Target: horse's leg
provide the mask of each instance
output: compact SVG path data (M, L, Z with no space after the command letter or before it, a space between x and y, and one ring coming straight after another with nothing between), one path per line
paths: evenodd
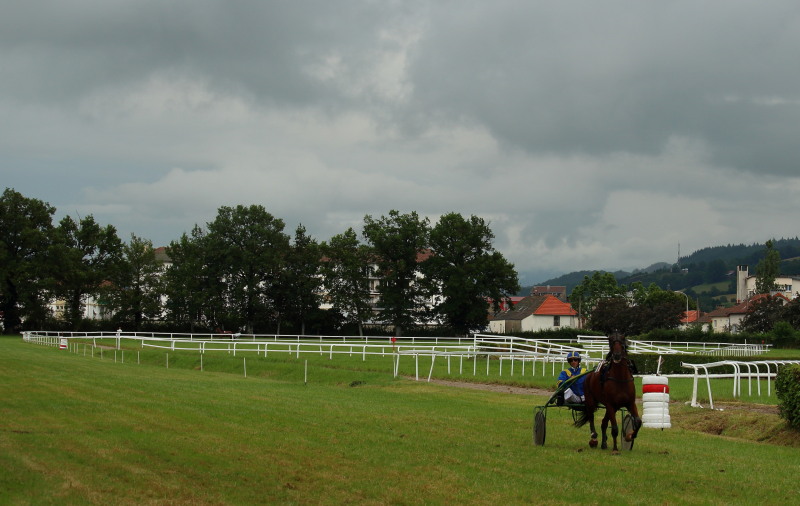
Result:
M617 442L619 433L619 429L617 423L616 416L616 412L613 408L609 408L608 413L610 417L611 426L611 432L613 440L613 447L612 452L616 453L620 450L618 450Z
M601 445L601 449L608 449L607 439L608 441L607 434L607 430L609 419L609 409L611 408L606 408L605 414L602 421L601 425L602 437Z
M597 434L595 426L594 418L594 409L588 412L589 416L590 430L590 439L589 444L590 448L596 448L598 443L597 438ZM586 409L589 410L588 406Z

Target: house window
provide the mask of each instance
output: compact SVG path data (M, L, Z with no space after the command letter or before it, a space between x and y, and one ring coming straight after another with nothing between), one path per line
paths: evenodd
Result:
M553 322L553 326L555 327L559 327L560 325L560 316L554 316Z

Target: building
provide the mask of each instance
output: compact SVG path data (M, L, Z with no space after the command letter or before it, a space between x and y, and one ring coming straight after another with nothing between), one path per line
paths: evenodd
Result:
M736 270L737 280L737 289L736 293L737 303L743 302L756 295L756 275L749 275L749 270L748 265L739 265ZM800 277L796 276L778 276L775 280L778 289L772 292L771 295L775 295L780 294L790 300L794 299L800 295Z
M713 332L727 332L734 333L738 332L741 322L750 311L754 303L771 295L767 294L759 294L753 296L738 304L732 307L727 307L719 308L704 315L701 322L708 326L707 329ZM783 300L785 304L789 303L789 299L781 293L773 295Z
M489 319L489 330L494 333L509 334L524 332L532 332L557 329L565 327L578 328L578 314L569 303L559 300L555 295L533 295L524 298L508 310L500 312Z
M702 315L699 310L691 310L687 311L681 311L680 323L679 328L685 330L692 324L698 322Z
M547 285L545 286L534 286L531 291L531 295L552 295L562 301L567 301L567 295L566 286L555 286Z

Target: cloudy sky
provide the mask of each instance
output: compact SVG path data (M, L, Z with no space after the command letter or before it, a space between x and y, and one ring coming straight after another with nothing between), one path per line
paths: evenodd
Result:
M491 222L497 249L516 265L524 285L580 269L630 269L675 259L702 247L797 236L800 197L800 3L793 1L483 1L6 0L0 18L0 185L53 204L59 217L93 215L101 224L113 224L126 241L134 234L164 246L194 226L213 220L220 205L258 204L285 221L290 235L301 222L320 242L352 226L360 232L364 216L416 211L434 221L447 211L480 216Z

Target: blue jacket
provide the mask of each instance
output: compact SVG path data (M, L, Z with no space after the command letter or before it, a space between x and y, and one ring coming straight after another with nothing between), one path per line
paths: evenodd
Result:
M587 369L584 367L569 367L562 371L558 378L557 385L560 386L565 381L571 377L586 373ZM582 377L572 383L571 388L575 394L580 396L584 395L584 383L585 377Z

